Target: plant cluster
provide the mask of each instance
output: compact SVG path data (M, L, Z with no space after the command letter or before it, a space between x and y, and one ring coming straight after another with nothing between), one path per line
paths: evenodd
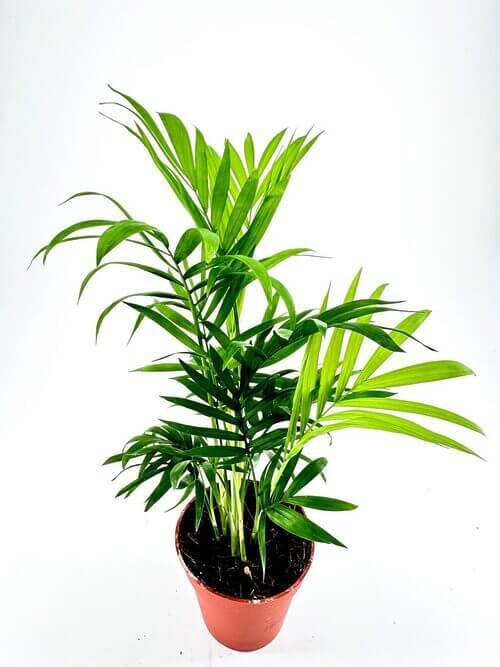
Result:
M318 136L290 136L282 129L258 154L252 136L247 134L241 155L228 139L220 155L197 128L192 137L179 117L169 113L152 114L130 96L114 91L131 116L130 124L119 123L145 147L150 158L191 218L191 225L173 246L164 230L135 218L114 198L94 192L80 192L69 199L90 195L105 196L119 211L118 220L94 219L78 222L61 231L37 253L45 259L56 246L80 239L97 239L96 265L83 279L80 296L93 276L111 266L127 267L161 280L161 288L124 295L105 308L97 319L96 336L109 313L122 303L135 314L132 335L149 319L182 346L174 361L169 356L136 370L166 373L183 390L161 397L170 404L184 408L189 416L183 423L164 419L129 440L123 450L107 459L105 464L118 464L135 475L116 495L127 497L148 480L154 480L144 508L148 510L172 490L181 490L180 503L194 495L197 528L205 511L218 538L230 541L232 554L245 561L248 537L244 529L244 507L251 486L256 496L251 539L257 541L264 572L266 559L266 525L269 521L302 538L344 546L340 541L296 508L342 511L356 508L354 504L334 498L302 494L307 483L323 473L327 458L309 459L306 446L314 438L347 428L371 429L402 434L471 454L472 450L457 441L405 417L405 413L427 416L480 432L479 426L452 411L395 396L400 387L467 375L472 371L459 362L434 360L380 373L381 368L430 315L428 310L406 311L395 327L380 326L371 319L378 313L401 311L400 302L381 299L386 285L378 286L367 298L357 297L361 271L353 279L342 302L331 306L328 291L318 308L298 312L288 288L271 273L274 267L288 259L312 252L306 248L285 249L266 257L259 257L259 248L296 167L314 144ZM262 317L249 327L241 326L245 294L251 283L258 283L266 299ZM113 250L134 244L150 255L149 263L106 258ZM375 347L364 363L360 363L361 347L371 345Z

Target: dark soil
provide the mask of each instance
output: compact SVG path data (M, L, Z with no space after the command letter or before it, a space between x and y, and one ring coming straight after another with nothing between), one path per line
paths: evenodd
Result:
M266 546L267 552L265 581L262 580L262 573L257 542L253 542L250 535L252 523L252 507L247 508L245 519L245 527L247 559L244 563L237 557L232 556L228 539L222 536L219 541L215 538L211 524L205 511L197 533L195 529L194 502L187 509L181 522L179 534L179 546L184 561L194 575L205 584L221 593L245 599L260 599L273 596L285 590L299 578L309 561L311 553L311 542L288 533L267 520ZM253 505L252 498L247 495L248 503Z

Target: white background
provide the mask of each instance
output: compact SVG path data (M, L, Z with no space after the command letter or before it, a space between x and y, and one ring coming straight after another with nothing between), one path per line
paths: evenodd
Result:
M499 6L494 1L213 1L1 0L1 256L2 328L1 470L0 663L8 667L158 667L166 665L341 665L345 667L493 667L499 664L499 473L498 424L499 246L497 184ZM359 503L357 512L320 517L323 524L350 545L347 552L323 545L277 641L256 654L240 655L224 649L208 636L172 547L176 512L143 514L141 492L126 502L113 499L112 471L99 465L129 437L165 415L165 379L127 372L172 348L152 326L125 348L130 316L125 309L108 322L98 347L93 342L93 318L113 297L151 285L143 277L112 271L92 285L78 310L74 304L79 281L95 260L91 244L57 249L46 266L24 270L32 252L63 226L84 218L113 213L104 202L82 201L57 209L56 203L76 190L97 189L116 195L139 218L162 226L174 241L189 221L141 149L129 136L97 115L97 101L110 98L107 81L127 91L153 109L171 111L196 124L219 146L225 134L237 142L251 128L260 144L283 125L306 130L311 124L327 131L297 171L262 251L306 245L333 256L331 260L298 259L279 270L301 306L317 306L330 279L337 302L357 267L365 266L363 296L382 280L391 283L388 294L434 311L420 334L440 351L434 358L458 359L475 369L478 375L406 392L459 411L483 424L488 439L466 433L461 437L485 456L487 463L417 441L369 432L342 432L330 454L328 494ZM431 356L411 344L404 362L411 363Z

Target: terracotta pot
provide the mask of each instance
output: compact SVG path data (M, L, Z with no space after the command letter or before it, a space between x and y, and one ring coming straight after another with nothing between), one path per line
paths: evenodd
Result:
M220 593L201 582L190 570L182 556L179 545L179 535L182 519L192 501L184 509L178 520L175 534L176 550L182 565L195 591L204 621L210 633L221 643L229 648L241 651L251 651L261 648L271 642L280 631L292 598L300 586L310 567L314 553L314 543L311 543L311 551L310 558L300 577L286 590L271 597L258 600L243 599Z

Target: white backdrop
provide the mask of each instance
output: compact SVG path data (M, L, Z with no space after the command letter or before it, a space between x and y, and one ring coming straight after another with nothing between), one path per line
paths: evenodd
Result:
M0 664L10 667L154 667L169 665L302 665L305 660L345 667L493 667L499 664L499 475L498 424L499 245L497 188L499 3L485 1L232 1L1 0L1 142L2 272L1 529ZM331 453L327 493L359 503L357 512L321 518L323 524L349 545L347 552L320 544L313 567L278 639L257 654L239 655L223 648L208 636L173 550L172 533L177 515L158 510L143 514L141 493L126 502L114 500L110 469L99 467L102 460L163 413L164 378L130 375L127 371L169 350L153 326L125 348L130 315L121 311L105 326L99 346L93 343L94 317L113 297L146 286L146 280L112 271L92 285L79 308L74 307L79 280L94 262L94 247L79 245L56 251L46 267L24 268L33 251L67 223L112 211L102 202L81 201L58 209L56 203L76 190L97 189L116 195L139 218L162 226L174 240L188 220L139 146L118 128L97 116L97 102L109 98L106 82L126 90L152 108L177 113L219 145L226 133L236 142L251 128L260 142L285 125L305 130L312 124L326 132L297 171L265 244L267 250L306 245L333 256L333 260L297 260L280 273L302 306L317 305L330 279L338 301L357 267L365 266L364 294L379 282L389 281L391 296L407 299L411 308L431 307L433 314L421 332L426 341L440 350L436 358L459 359L476 370L477 375L409 393L464 413L483 425L489 438L462 436L487 458L487 463L416 441L368 432L343 432ZM408 364L429 356L409 346Z

